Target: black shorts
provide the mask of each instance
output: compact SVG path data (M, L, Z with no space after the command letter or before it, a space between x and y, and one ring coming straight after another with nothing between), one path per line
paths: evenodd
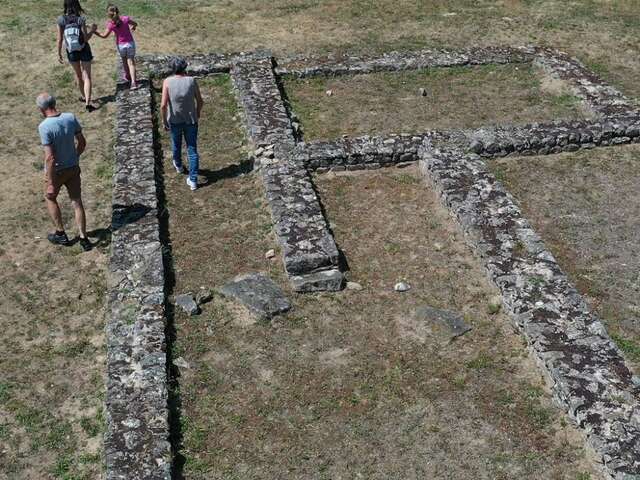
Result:
M67 55L69 63L82 62L91 62L93 59L93 57L90 46L87 42L81 50L72 52L67 51Z

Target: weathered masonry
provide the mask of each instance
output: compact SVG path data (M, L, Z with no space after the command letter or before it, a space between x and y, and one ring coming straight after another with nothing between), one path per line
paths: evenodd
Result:
M504 305L528 342L531 353L546 374L557 400L584 432L607 477L618 480L640 478L640 384L600 322L576 291L510 196L486 169L483 157L549 155L567 151L640 142L640 114L631 101L568 55L551 49L526 47L397 52L375 57L356 56L298 57L275 60L269 52L196 55L189 57L190 73L201 76L230 73L253 151L252 157L264 184L285 268L294 289L301 292L340 290L343 282L339 250L331 233L312 181L311 172L375 169L418 161L427 181L434 185L502 294ZM113 242L107 328L109 378L107 392L108 429L105 440L108 479L169 479L171 471L167 399L167 370L165 350L164 281L159 222L150 87L146 84L138 91L119 91L114 189ZM280 79L284 76L344 75L496 63L531 63L566 83L594 117L578 121L562 119L547 123L491 126L470 130L454 130L339 139L335 141L304 142L284 99ZM152 78L167 76L170 56L150 56L142 59Z

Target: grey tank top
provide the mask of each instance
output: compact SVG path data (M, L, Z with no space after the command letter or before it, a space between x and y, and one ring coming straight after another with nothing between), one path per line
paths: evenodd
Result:
M169 109L168 122L174 124L179 124L183 123L190 124L197 124L197 116L195 90L195 78L187 76L173 76L168 79Z

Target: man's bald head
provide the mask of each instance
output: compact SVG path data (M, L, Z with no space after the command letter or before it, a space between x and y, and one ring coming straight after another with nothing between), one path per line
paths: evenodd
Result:
M47 92L44 92L37 96L36 103L40 110L44 111L48 110L55 109L56 105L56 98Z

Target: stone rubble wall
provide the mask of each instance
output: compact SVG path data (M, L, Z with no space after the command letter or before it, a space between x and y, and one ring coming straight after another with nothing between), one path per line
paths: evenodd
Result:
M574 94L583 100L587 109L598 116L604 116L626 114L632 113L634 109L632 102L616 89L606 83L576 59L563 52L547 48L537 48L534 63L540 67L552 77L563 81L568 84Z
M295 162L292 154L295 143L293 129L274 75L271 57L236 62L231 69L232 80L245 120L249 138L255 149L255 161L260 167L263 182L270 208L275 231L282 248L284 266L295 291L304 292L327 290L332 291L342 289L343 275L339 268L339 251L325 219L320 203L305 165Z
M171 478L171 446L169 442L169 422L165 328L165 281L159 223L151 100L151 92L147 81L142 80L140 90L120 90L117 95L115 166L113 194L112 239L108 281L108 303L106 323L107 361L106 410L107 429L104 441L107 480L142 479L167 480Z
M569 121L557 121L549 123L536 123L520 126L499 126L465 130L433 131L414 135L408 134L346 138L335 141L320 141L297 144L294 154L296 161L317 172L374 169L418 161L418 149L426 139L449 142L464 150L470 150L484 157L546 155L592 148L640 142L640 113L597 120Z
M555 396L587 436L588 441L600 458L607 477L618 480L640 478L640 382L629 370L618 348L608 335L601 321L592 313L584 300L572 285L542 241L522 214L514 200L495 179L479 156L448 148L435 148L428 139L421 150L420 167L429 181L434 184L442 199L462 227L469 245L478 253L491 279L501 291L505 307L526 338L531 352L547 374Z
M412 52L393 52L378 56L342 56L310 57L300 56L288 58L278 62L276 73L280 75L290 75L300 78L323 75L328 76L351 74L363 74L387 71L415 70L419 69L471 65L519 63L532 62L534 49L530 48L489 47L463 50L423 50Z

